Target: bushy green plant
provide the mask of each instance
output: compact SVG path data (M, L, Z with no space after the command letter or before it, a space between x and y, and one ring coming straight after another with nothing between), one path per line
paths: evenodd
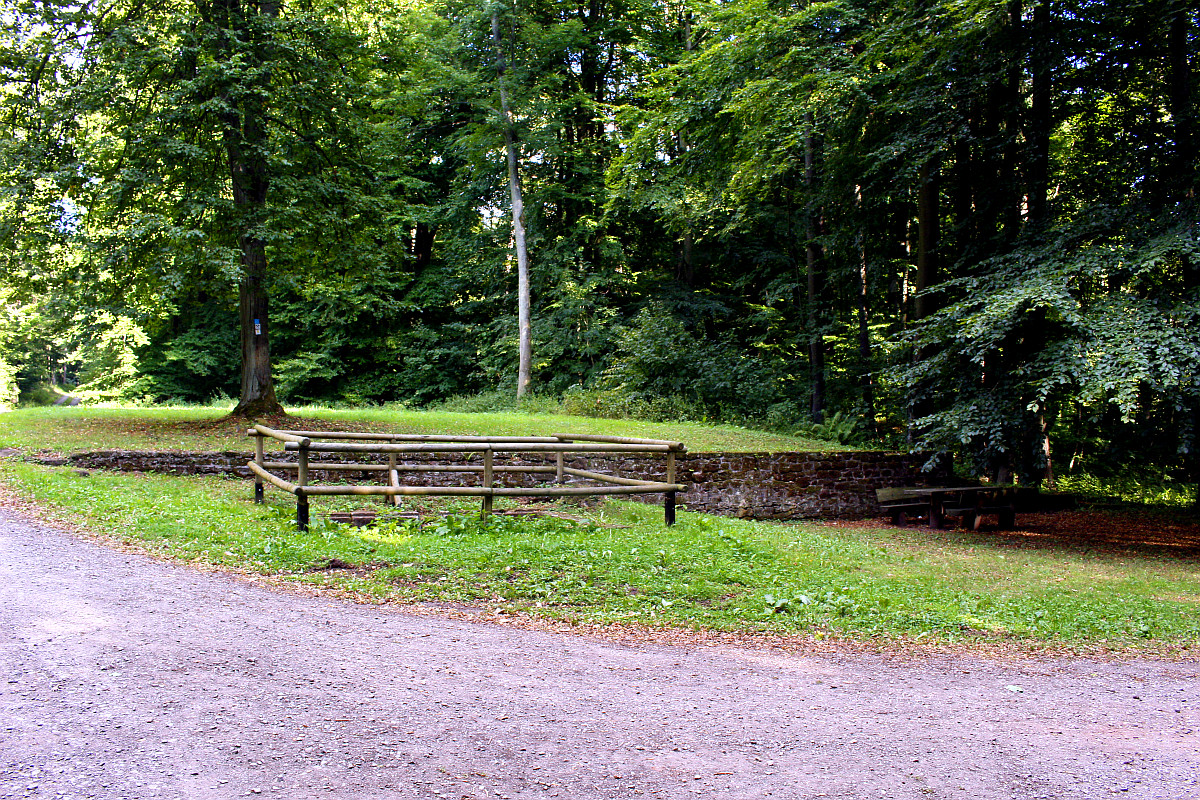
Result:
M1166 475L1155 475L1125 470L1113 475L1101 475L1091 472L1069 473L1056 478L1055 489L1077 495L1085 500L1116 501L1143 505L1154 505L1180 507L1192 507L1196 501L1196 485L1179 483Z
M562 412L567 414L612 419L634 419L655 422L683 421L706 422L708 418L703 406L697 402L676 394L653 397L627 391L622 387L587 389L580 385L570 386L563 396L561 402Z
M457 395L429 404L427 408L433 411L442 411L458 413L491 413L517 410L518 402L513 391L491 390L469 395Z
M683 411L690 419L763 420L765 410L787 400L785 393L786 379L780 365L754 355L730 340L709 340L691 331L661 303L642 310L618 335L615 358L600 380L594 402L624 416L639 417L646 413L656 414ZM588 413L581 409L572 413Z
M19 393L18 404L22 407L34 407L54 405L61 395L48 384L42 383L30 387Z
M0 410L8 410L15 406L18 400L19 394L16 379L17 372L16 367L3 358L0 358Z
M844 414L841 410L833 414L826 417L822 422L811 424L805 433L817 439L845 444L852 444L861 440L862 432L859 419L851 415Z

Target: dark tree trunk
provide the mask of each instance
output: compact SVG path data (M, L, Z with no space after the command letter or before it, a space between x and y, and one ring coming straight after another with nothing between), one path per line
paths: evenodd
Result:
M412 240L411 251L414 272L419 273L431 263L435 237L435 231L433 227L424 223L418 223L414 228Z
M811 391L810 415L814 422L823 422L825 410L825 351L819 311L823 249L818 237L821 233L821 213L815 199L817 170L817 142L812 127L812 118L810 114L806 116L805 151L805 184L808 194L805 217L807 297L808 352L810 365Z
M920 171L918 193L918 231L916 284L915 289L917 293L914 303L913 318L917 320L928 318L936 309L936 302L926 292L939 281L940 209L940 183L936 166L932 160L923 165Z
M1168 34L1168 93L1174 128L1173 132L1175 144L1170 172L1169 190L1171 201L1180 202L1195 197L1197 175L1196 162L1197 154L1194 125L1195 111L1193 107L1192 72L1188 57L1188 31L1190 16L1185 3L1170 16ZM1191 441L1182 443L1188 447L1186 463L1192 481L1196 486L1194 507L1200 511L1200 401L1190 399L1187 411ZM1184 254L1182 266L1184 292L1191 296L1200 286L1200 263Z
M1005 80L997 87L999 107L996 111L1003 144L997 184L1000 191L998 207L998 220L999 240L996 247L1003 247L1015 239L1020 230L1022 208L1024 197L1021 189L1022 147L1020 140L1021 115L1024 104L1021 89L1025 66L1025 33L1020 0L1009 3L1010 20L1007 45L1010 61Z
M1168 34L1168 91L1175 138L1172 199L1177 200L1187 197L1194 197L1195 192L1197 157L1194 129L1195 110L1193 106L1191 69L1188 59L1188 38L1189 12L1181 7L1171 15Z
M1034 8L1033 29L1029 41L1029 50L1032 79L1029 123L1026 130L1029 143L1029 178L1028 182L1029 222L1036 226L1044 225L1048 217L1049 161L1049 147L1052 123L1051 112L1052 70L1050 60L1050 43L1051 9L1050 0L1040 0Z
M855 200L859 210L860 221L857 236L859 266L858 275L858 286L859 292L857 313L858 319L858 343L861 377L860 376L866 426L870 435L876 435L875 412L875 392L873 380L872 357L869 322L870 302L868 274L868 257L866 243L864 204L861 188L857 188L855 194Z
M973 193L975 164L972 155L971 144L968 137L962 137L953 144L954 164L950 170L947 191L952 222L951 232L954 251L949 255L949 260L964 259L972 247L974 234L973 205Z
M919 321L930 316L937 310L934 298L926 292L939 281L939 253L941 233L941 213L939 168L932 156L920 169L918 178L919 184L917 191L917 227L915 292L912 313L913 321ZM936 410L931 402L927 399L917 403L909 409L910 422L907 434L910 445L916 445L920 440L922 431L913 422L930 415ZM919 361L929 355L928 351L917 350L912 356Z
M268 138L266 127L267 109L262 98L267 94L266 77L257 77L257 91L233 91L235 87L226 85L223 138L238 229L238 241L241 252L242 276L239 286L239 313L242 359L241 398L231 414L248 418L285 413L276 398L271 371L269 339L269 305L265 282L268 268L265 242L256 232L261 224L270 185L270 172L266 157ZM263 18L274 20L279 14L278 2L243 3L236 0L216 0L211 7L218 23L226 32L218 56L229 62L234 56L235 40L251 45L238 56L252 58L259 66L268 59L269 33L263 30Z
M693 253L694 237L690 228L684 232L678 243L676 267L676 278L689 288L694 288L695 282L695 270Z

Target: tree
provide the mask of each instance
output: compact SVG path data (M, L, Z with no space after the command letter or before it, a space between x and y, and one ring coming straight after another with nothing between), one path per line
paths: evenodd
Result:
M242 360L240 399L233 413L248 416L281 412L271 374L269 288L389 259L379 253L390 241L377 233L385 215L366 157L362 121L355 109L363 69L359 41L312 7L285 13L274 0L199 0L155 6L54 7L51 21L70 33L45 48L45 60L60 67L37 72L27 63L21 77L41 83L46 91L43 162L17 182L31 188L51 183L80 211L69 227L83 254L72 278L92 305L126 307L152 328L177 314L177 303L192 303L197 296L222 296L236 285ZM333 244L347 217L360 221L352 248L342 241L336 264L313 264L311 244Z
M501 35L499 12L493 8L490 19L493 45L496 59L496 78L500 109L500 123L503 130L510 197L514 248L516 255L518 275L518 305L519 361L516 395L519 399L529 390L532 353L530 315L529 265L523 196L521 184L519 156L505 83L506 75L504 44Z

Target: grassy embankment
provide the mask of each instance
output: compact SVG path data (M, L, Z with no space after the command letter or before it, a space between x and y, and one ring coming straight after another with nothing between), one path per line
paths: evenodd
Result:
M1133 550L1090 551L1082 547L1031 545L1016 537L947 531L750 522L686 513L672 530L662 527L660 508L612 502L596 510L568 509L582 521L497 517L482 525L474 517L475 504L409 503L409 508L430 512L424 521L405 520L360 530L318 523L305 535L294 532L289 497L270 491L267 506L254 506L244 480L113 474L41 467L11 458L0 463L0 484L105 537L166 557L359 593L375 601L472 603L492 613L518 613L571 621L762 632L877 641L978 642L997 645L1135 648L1175 652L1200 648L1200 561ZM215 419L215 412L58 410L0 415L0 447L71 449L110 447L245 448L233 429L197 429ZM695 442L680 426L514 415L454 415L468 420L374 409L360 412L304 412L310 418L433 432L534 433L569 430L665 436ZM707 449L756 450L770 447L766 435L710 428Z
M295 418L279 425L298 429L312 420L327 428L429 434L514 435L548 435L562 432L655 438L682 441L694 452L747 451L776 452L794 450L828 451L849 449L839 444L727 426L712 426L694 423L656 423L548 414L432 412L383 407L350 410L304 407L289 411ZM252 450L245 424L222 419L227 409L195 407L122 409L86 407L54 407L30 408L0 415L0 447L21 447L62 452L105 449Z

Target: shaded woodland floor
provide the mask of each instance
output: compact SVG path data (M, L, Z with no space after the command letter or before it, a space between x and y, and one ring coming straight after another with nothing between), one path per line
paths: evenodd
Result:
M985 517L978 534L1018 547L1060 547L1109 552L1132 551L1150 555L1168 555L1189 559L1200 558L1200 520L1185 511L1171 509L1122 507L1115 509L1088 509L1018 514L1016 529L1000 530L994 516ZM839 527L894 527L887 518L866 521L827 523ZM916 523L908 529L920 529L921 523Z

